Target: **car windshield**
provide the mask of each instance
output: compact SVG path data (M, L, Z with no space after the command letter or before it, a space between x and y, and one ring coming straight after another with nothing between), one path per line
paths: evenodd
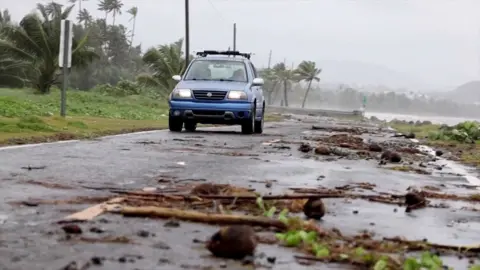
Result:
M244 63L240 61L222 60L197 60L193 62L185 76L185 80L203 80L222 81L226 81L247 82L246 68Z

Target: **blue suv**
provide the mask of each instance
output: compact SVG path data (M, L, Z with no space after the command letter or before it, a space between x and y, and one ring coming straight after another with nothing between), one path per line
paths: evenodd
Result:
M191 132L195 131L198 123L205 124L241 125L242 134L262 133L264 124L265 102L262 87L265 81L259 77L256 70L250 59L251 54L234 51L203 51L197 53L197 57L193 59L182 76L176 75L172 78L178 82L169 97L169 130L175 132L181 132L183 128Z

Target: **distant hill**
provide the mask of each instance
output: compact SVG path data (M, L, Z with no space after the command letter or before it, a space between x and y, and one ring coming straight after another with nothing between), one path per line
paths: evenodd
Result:
M446 93L445 93L444 97L451 100L462 103L471 103L480 102L480 81L471 81L461 85L455 89Z

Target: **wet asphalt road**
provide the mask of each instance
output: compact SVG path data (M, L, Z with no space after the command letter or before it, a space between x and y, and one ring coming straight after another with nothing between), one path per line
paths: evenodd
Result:
M134 244L93 244L65 241L59 226L52 223L71 213L85 208L90 205L41 205L34 207L11 205L6 202L34 199L66 199L76 196L107 195L105 191L95 191L78 187L71 189L48 188L26 183L31 180L74 186L111 186L135 188L159 187L158 178L172 176L181 179L206 179L212 182L254 187L260 191L278 193L289 187L332 187L358 182L375 183L380 191L403 192L411 185L417 186L447 184L445 191L465 193L467 191L448 185L452 183L466 183L462 177L436 177L380 169L375 160L343 160L329 161L306 158L298 150L296 144L282 143L271 143L280 140L289 142L301 140L303 136L319 132L310 130L312 123L324 123L324 118L311 118L306 121L291 120L280 123L267 123L264 135L245 136L240 134L239 127L205 128L195 133L178 134L160 131L101 138L97 140L45 145L13 149L0 149L0 196L2 203L0 207L0 269L60 269L71 261L85 262L95 255L107 258L103 266L93 266L89 269L221 269L247 269L239 263L213 259L201 244L194 243L193 239L204 240L218 228L182 222L178 228L165 228L163 220L128 219L113 215L105 215L81 226L86 231L85 235L97 236L87 230L92 227L105 229L103 235L124 236L134 239ZM446 244L472 244L480 242L480 219L477 212L459 210L459 203L448 209L426 208L409 214L395 206L356 200L326 199L328 213L322 222L322 226L339 228L344 234L355 234L362 230L374 231L377 236L404 236L411 240L427 238L430 242ZM256 251L278 257L273 269L326 269L324 265L299 266L293 258L293 251L262 245ZM454 258L444 258L456 269L466 269L467 261ZM253 181L277 180L270 189ZM146 230L154 234L147 237L136 236L139 230ZM24 166L46 166L45 169L27 171ZM374 140L386 140L387 137L370 137ZM118 261L126 256L127 262ZM336 269L334 265L327 269Z

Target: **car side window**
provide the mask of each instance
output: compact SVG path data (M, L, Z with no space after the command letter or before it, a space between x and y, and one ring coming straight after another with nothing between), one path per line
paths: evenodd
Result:
M255 78L257 78L257 72L253 64L253 63L250 62L250 66L251 66L254 77Z

